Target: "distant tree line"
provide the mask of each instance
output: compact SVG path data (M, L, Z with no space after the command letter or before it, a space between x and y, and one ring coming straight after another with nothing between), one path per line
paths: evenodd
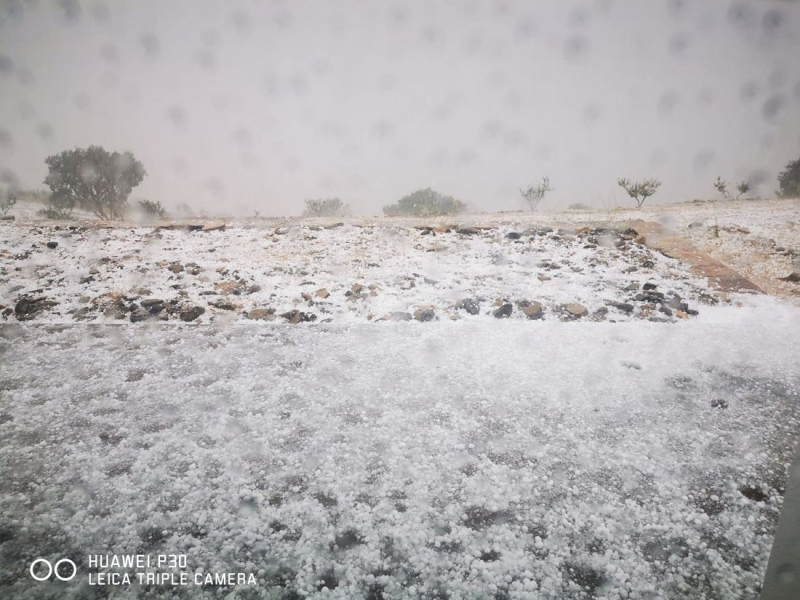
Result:
M147 173L144 167L130 152L110 152L99 146L66 150L45 159L49 171L43 182L50 188L46 206L38 213L52 219L69 218L76 207L92 212L101 219L114 220L125 216L131 191L142 182ZM398 216L421 217L456 215L465 211L467 207L463 201L428 188L416 191L383 208L384 215L390 217ZM309 217L342 217L350 214L350 207L337 197L318 199L306 199L303 214ZM634 201L639 208L658 191L662 182L653 178L636 181L621 177L617 182ZM788 163L778 177L779 188L775 193L781 198L800 198L800 158ZM520 195L531 211L536 210L547 194L553 190L548 176L544 176L539 183L520 189ZM719 177L714 183L715 189L727 200L737 200L752 190L752 184L745 180L734 185L735 193L731 192L728 182ZM141 214L153 219L165 217L167 213L160 201L138 200L137 209ZM0 195L0 215L5 215L17 201L17 194L12 190L4 189ZM193 215L192 209L184 203L178 207L178 214L188 217ZM576 208L583 205L570 205ZM43 193L36 192L37 197Z

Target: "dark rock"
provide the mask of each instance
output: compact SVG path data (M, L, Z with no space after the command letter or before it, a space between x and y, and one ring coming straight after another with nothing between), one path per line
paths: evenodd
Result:
M652 283L645 283L642 287L643 290L655 290L657 287L657 285Z
M784 281L792 283L800 283L800 272L792 272L792 273L785 277L779 279L782 281Z
M189 322L196 320L199 317L205 312L205 308L198 306L191 306L183 308L180 312L179 316L182 321Z
M258 309L253 309L246 313L246 318L253 320L273 320L275 312L276 312L274 308L256 308Z
M434 309L430 308L421 308L416 310L414 314L415 319L421 322L427 322L435 320L435 313Z
M461 299L456 305L456 308L465 310L467 312L472 315L478 315L480 311L480 304L478 300L473 298Z
M221 300L214 302L208 304L213 307L222 310L233 311L237 308L233 303L227 302Z
M155 298L150 298L140 301L141 306L148 309L156 306L163 305L163 300Z
M627 314L633 313L634 307L632 304L622 302L610 301L608 305Z
M51 241L46 244L47 248L52 249L58 248L57 247L59 242Z
M727 401L726 400L717 398L718 399L713 399L711 402L711 406L714 408L726 409L729 405Z
M40 313L58 304L57 302L49 300L44 297L33 298L29 297L24 297L19 300L15 306L14 311L16 318L21 321L30 320L34 318Z
M480 233L478 229L472 228L460 228L456 230L458 234L467 235L475 235Z
M522 235L521 233L517 232L510 232L505 235L505 239L516 240L521 239Z
M495 318L506 318L510 317L513 312L513 305L509 303L506 303L492 312Z
M288 322L293 324L297 324L303 322L309 322L317 320L317 315L312 313L308 313L302 312L296 309L287 312L280 315L283 318Z
M673 311L667 306L663 304L658 307L659 312L660 312L667 315L667 316L671 316L673 315Z

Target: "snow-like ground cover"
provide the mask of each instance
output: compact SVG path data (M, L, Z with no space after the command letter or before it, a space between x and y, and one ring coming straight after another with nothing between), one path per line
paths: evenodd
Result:
M744 306L707 306L697 318L676 323L461 320L457 322L333 324L265 327L254 324L7 324L0 327L0 470L1 597L5 598L186 597L265 598L756 598L765 567L799 425L800 352L799 311L765 297L747 297ZM87 585L86 555L99 553L188 554L188 571L250 571L259 579L256 587L94 588ZM70 582L35 583L26 572L32 559L68 556L78 563L80 575Z
M562 318L566 304L579 303L587 309L589 318L621 320L640 318L674 319L682 301L699 310L698 301L714 301L705 281L691 275L683 264L636 242L636 233L624 234L625 227L600 232L574 227L572 233L525 220L519 224L498 224L490 229L426 230L391 221L326 227L298 220L277 228L231 225L225 230L204 232L141 227L89 228L0 224L0 313L5 320L32 317L49 322L179 319L179 314L197 306L197 311L188 315L205 323L250 318L274 320L295 309L316 320L343 323L413 316L418 310L432 310L434 319L462 318L491 321L494 310L506 302L512 305L511 319L525 319L524 303L541 303L543 318ZM646 282L657 286L656 294L681 297L662 309L642 292ZM22 298L34 299L49 307L36 316L13 311ZM466 311L460 301L471 299L475 310Z

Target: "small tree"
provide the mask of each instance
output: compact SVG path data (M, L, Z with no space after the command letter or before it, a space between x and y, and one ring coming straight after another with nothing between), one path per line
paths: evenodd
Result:
M549 177L545 176L540 183L530 186L525 189L520 189L520 193L522 197L527 203L531 211L535 210L548 192L553 191L550 185Z
M17 198L16 194L10 191L4 190L0 192L0 216L5 216L9 211L17 202Z
M752 187L750 183L746 181L741 181L737 186L738 193L736 197L737 200L743 195L751 191Z
M91 146L85 149L78 148L50 156L45 161L50 171L44 181L52 191L52 200L60 206L72 208L77 205L90 210L101 219L116 219L123 216L131 190L141 182L146 174L144 167L130 152L121 153L115 152L111 153L99 146Z
M139 208L144 215L153 218L162 218L166 216L166 211L159 201L152 201L148 199L138 201Z
M326 199L306 199L303 215L313 217L337 217L346 216L349 212L349 207L338 198L328 198Z
M741 196L750 191L752 187L750 183L744 180L740 182L735 186L738 193L735 197L728 191L727 182L718 177L713 186L721 193L723 197L729 200L738 200Z
M398 216L413 216L422 217L452 215L458 214L466 210L466 205L461 201L450 196L446 196L435 191L430 188L426 188L414 192L402 198L392 205L388 205L383 208L384 214L389 217Z
M635 199L637 204L637 208L641 208L647 198L653 195L661 185L661 181L654 179L648 179L637 182L632 182L626 178L619 178L618 185L624 189L631 198Z
M800 159L792 161L787 164L783 171L779 174L778 178L780 190L776 192L779 198L800 198Z

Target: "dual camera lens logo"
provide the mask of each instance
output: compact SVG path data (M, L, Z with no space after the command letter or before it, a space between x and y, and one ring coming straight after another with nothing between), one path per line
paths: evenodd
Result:
M47 560L43 558L37 558L31 563L29 571L34 580L41 581L49 580L54 574L57 579L64 581L70 581L77 575L77 565L71 560L66 558L62 558L53 565ZM63 576L58 570L63 563L72 567L72 573L68 576ZM36 568L40 563L46 566L46 575L37 575Z

